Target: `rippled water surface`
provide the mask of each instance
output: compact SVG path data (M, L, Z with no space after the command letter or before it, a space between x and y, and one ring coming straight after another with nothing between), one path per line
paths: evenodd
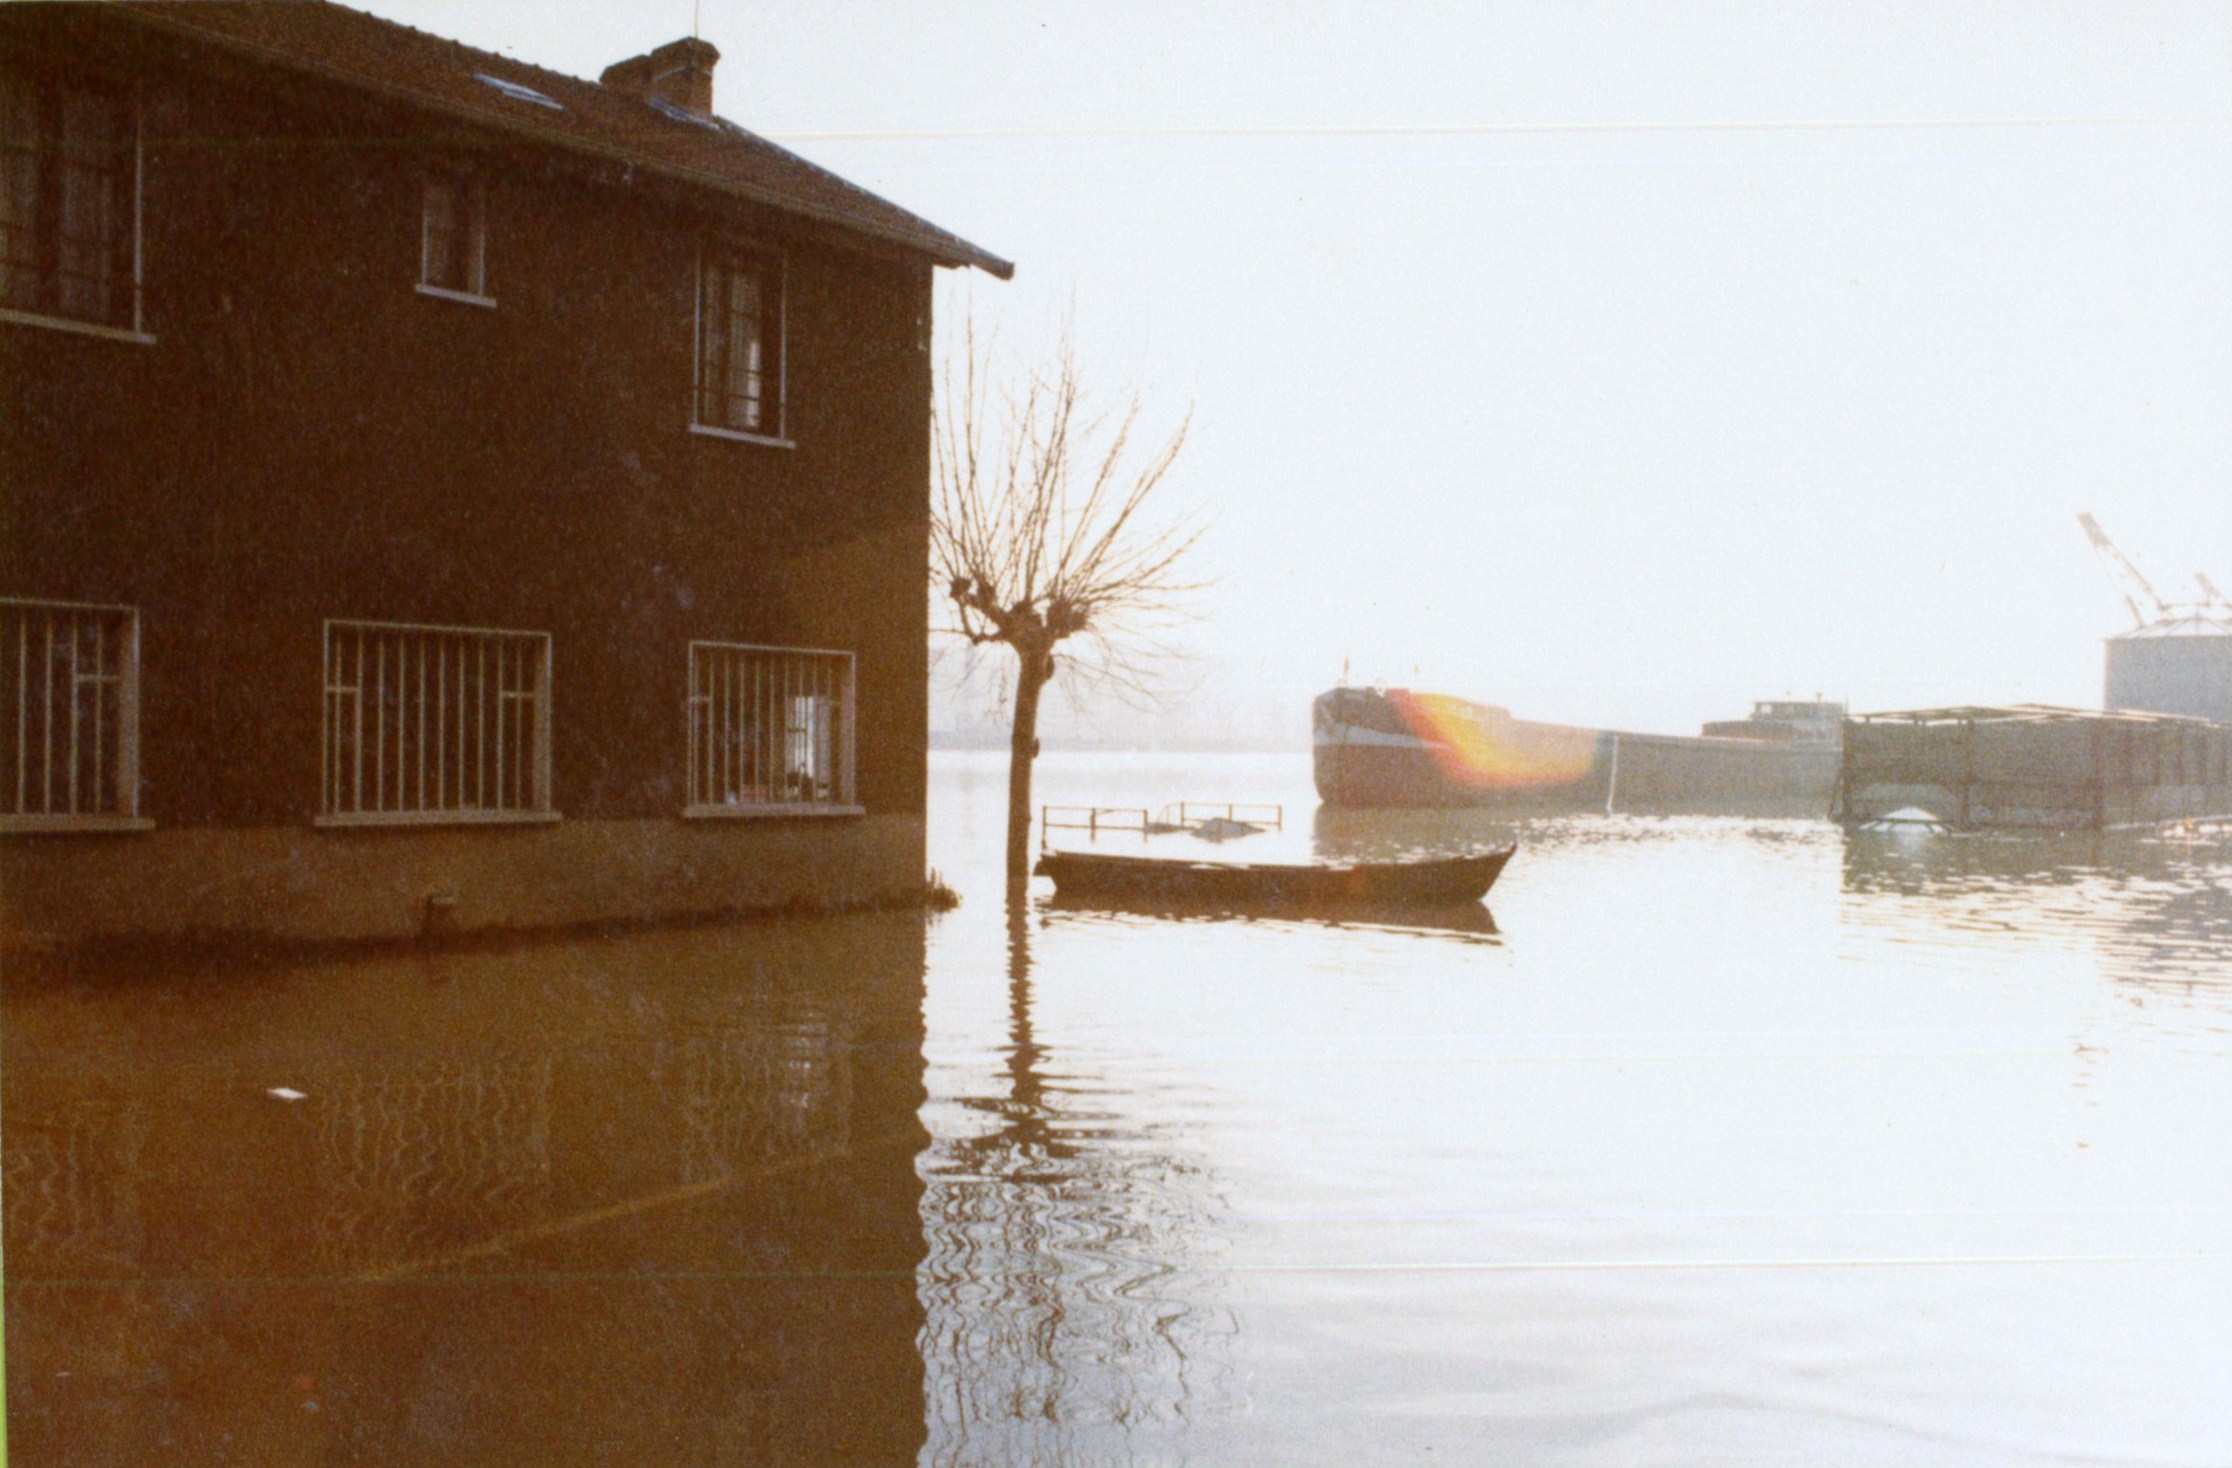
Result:
M1301 757L1048 756L1043 801L1152 808L1177 799L1280 802L1285 827L1221 848L1226 858L1337 858L1520 842L1483 921L1431 925L1156 917L1002 900L1000 759L935 756L930 860L966 899L948 916L861 915L277 967L10 968L1 1055L9 1446L22 1463L791 1463L2200 1464L2232 1463L2232 840L1856 836L1816 822L1576 817L1508 826L1461 813L1318 811ZM1167 836L1146 850L1216 854Z
M1479 1462L1508 1463L2232 1463L2232 841L1869 837L1810 822L1582 817L1504 826L1467 813L1317 811L1303 760L1051 757L1039 777L1042 800L1151 808L1178 798L1284 802L1287 827L1220 848L1160 837L1147 850L1261 859L1450 850L1516 838L1521 851L1491 896L1496 934L1302 922L1190 920L998 905L996 873L969 859L997 847L1002 765L958 755L940 763L938 852L967 875L971 901L929 937L925 1308L929 1462ZM1141 838L1100 834L1096 849L1140 850Z

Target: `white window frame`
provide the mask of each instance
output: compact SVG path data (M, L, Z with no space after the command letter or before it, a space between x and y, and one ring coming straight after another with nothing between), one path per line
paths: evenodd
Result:
M861 815L855 792L856 704L856 655L847 650L694 640L689 643L688 685L685 706L687 753L684 819ZM829 698L837 704L825 736L830 740L828 794L801 800L782 788L770 789L765 770L779 768L778 787L787 783L794 756L791 738L802 734L811 745L816 729L795 727L791 721L797 699Z
M313 824L324 827L547 823L561 819L552 804L551 740L552 636L546 631L330 618L324 621L319 814ZM394 663L395 734L389 735L390 661ZM529 762L516 762L521 731L531 732ZM505 683L531 672L532 687ZM367 698L367 663L378 692Z
M787 433L790 411L788 379L788 330L790 322L787 257L779 252L740 243L700 239L696 253L693 290L692 384L689 431L697 435L788 449L797 447ZM772 282L776 320L773 336L774 360L771 376L775 387L775 421L770 431L749 431L704 421L705 385L706 274L709 263L755 262L765 267Z
M492 308L498 303L487 291L488 192L485 177L461 172L436 172L425 178L421 196L421 255L418 293L430 297ZM439 187L455 191L462 217L461 224L468 261L466 289L444 285L431 281L433 197Z
M0 756L13 776L0 795L0 833L129 831L150 829L153 823L140 818L140 613L136 606L0 597L0 658L12 686L13 747ZM30 809L34 783L31 772L34 679L39 687L38 809ZM95 634L92 671L86 673L79 660L86 626ZM85 795L80 789L81 750L90 754L92 791ZM108 729L101 688L114 686L115 729ZM56 711L58 691L68 702L67 733L62 735ZM34 618L41 623L41 652L34 657L29 637ZM69 638L66 658L56 658L58 622ZM57 792L56 736L63 738L61 790ZM114 785L110 809L101 809L103 783ZM89 728L81 692L94 690Z
M145 330L145 287L144 190L145 179L144 108L138 87L131 88L129 100L133 135L131 201L131 322L128 327L0 306L0 321L119 341L153 346L157 339Z

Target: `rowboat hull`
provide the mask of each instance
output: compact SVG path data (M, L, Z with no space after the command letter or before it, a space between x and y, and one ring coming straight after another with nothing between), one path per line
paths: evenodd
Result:
M1058 891L1043 904L1045 913L1099 916L1118 914L1158 919L1201 920L1272 918L1284 921L1320 922L1339 926L1371 926L1491 938L1501 932L1488 905L1478 900L1444 904L1396 903L1343 903L1288 906L1178 901L1165 898L1126 899L1096 895L1072 895Z
M1470 856L1336 866L1297 864L1243 864L1055 851L1042 856L1035 870L1053 879L1060 895L1134 903L1167 903L1191 907L1264 908L1371 908L1444 907L1482 900L1516 849L1509 847Z

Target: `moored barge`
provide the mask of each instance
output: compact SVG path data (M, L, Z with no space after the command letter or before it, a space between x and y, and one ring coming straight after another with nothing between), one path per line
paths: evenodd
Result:
M1313 704L1313 771L1320 799L1335 806L1487 807L1525 813L1579 810L1821 817L1827 813L1837 781L1845 705L1817 700L1759 702L1747 719L1711 723L1700 736L1633 733L1516 719L1507 709L1414 690L1341 688L1320 695Z

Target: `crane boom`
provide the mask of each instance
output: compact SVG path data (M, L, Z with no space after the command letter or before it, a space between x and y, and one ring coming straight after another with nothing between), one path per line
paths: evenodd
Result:
M2205 574L2197 572L2194 578L2208 602L2223 607L2227 610L2232 610L2232 598L2229 598L2214 585Z
M2108 568L2110 576L2139 626L2167 619L2170 610L2145 577L2117 547L2089 513L2080 513L2077 518L2086 535ZM2153 618L2149 617L2147 608L2152 608Z

